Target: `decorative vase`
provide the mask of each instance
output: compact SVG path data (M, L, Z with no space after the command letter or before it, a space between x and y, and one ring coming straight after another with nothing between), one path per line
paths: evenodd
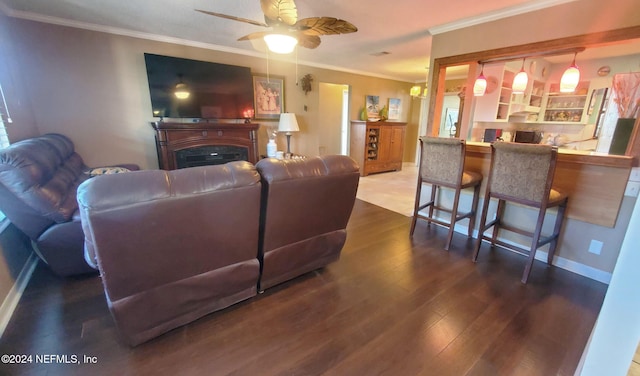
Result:
M626 151L634 126L636 119L634 118L618 118L615 129L613 134L609 151L609 154L618 155L624 155Z
M275 158L276 156L277 149L277 145L274 139L270 139L267 145L267 157L271 158Z
M365 121L367 120L367 113L366 108L363 108L360 114L360 120Z

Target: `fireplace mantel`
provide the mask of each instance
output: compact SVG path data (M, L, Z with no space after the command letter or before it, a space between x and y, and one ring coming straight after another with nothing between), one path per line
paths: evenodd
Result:
M158 121L150 123L156 132L156 139L159 167L165 170L172 170L180 168L177 158L177 153L189 149L212 146L229 146L246 148L248 161L255 164L258 160L257 139L257 132L260 124L252 123L233 124L227 123L212 123L208 122L186 123L178 123Z

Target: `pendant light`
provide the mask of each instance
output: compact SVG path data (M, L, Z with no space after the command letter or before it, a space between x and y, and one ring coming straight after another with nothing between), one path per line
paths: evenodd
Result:
M524 68L525 59L523 59L522 67L519 73L516 75L512 84L512 93L515 94L523 94L526 89L528 82L528 77L526 72Z
M575 91L579 82L580 78L580 72L575 62L576 57L577 53L575 53L573 60L571 65L566 69L561 78L560 85L560 93L571 93Z
M473 88L473 92L474 96L482 96L485 94L487 86L487 82L486 78L483 73L483 70L484 64L481 65L481 70L480 74L476 79Z
M410 92L410 96L414 97L415 98L426 98L428 93L428 80L429 66L425 67L426 71L425 83L424 88L419 85L415 85L411 87Z

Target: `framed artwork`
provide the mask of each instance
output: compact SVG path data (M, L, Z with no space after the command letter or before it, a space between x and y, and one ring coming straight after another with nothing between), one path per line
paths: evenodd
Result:
M379 110L380 112L379 103L379 96L370 95L366 95L366 103L365 105L368 119L369 118L379 118Z
M389 98L388 101L388 119L391 120L399 120L401 116L402 106L402 104L401 99L397 98Z
M272 119L279 119L280 114L284 112L284 76L262 75L253 75L253 91L255 113L254 115L255 119L263 119L267 120Z

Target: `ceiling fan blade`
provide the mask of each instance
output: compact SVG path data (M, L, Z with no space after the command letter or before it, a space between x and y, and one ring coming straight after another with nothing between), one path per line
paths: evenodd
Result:
M198 9L194 9L197 11L206 14L218 17L236 21L247 23L258 26L267 27L269 26L265 23L244 18L229 15L213 12Z
M296 27L305 34L310 35L327 35L344 34L356 32L358 30L356 26L347 21L331 17L312 17L299 20L296 24Z
M242 41L254 39L262 38L266 35L274 33L271 31L262 31L260 32L255 32L244 36L238 39L238 41Z
M261 8L266 18L274 21L277 23L281 23L292 26L296 24L297 20L297 10L293 0L260 0Z
M320 45L321 41L319 36L315 35L309 35L302 32L299 32L297 36L299 46L310 49L314 49L318 47Z

